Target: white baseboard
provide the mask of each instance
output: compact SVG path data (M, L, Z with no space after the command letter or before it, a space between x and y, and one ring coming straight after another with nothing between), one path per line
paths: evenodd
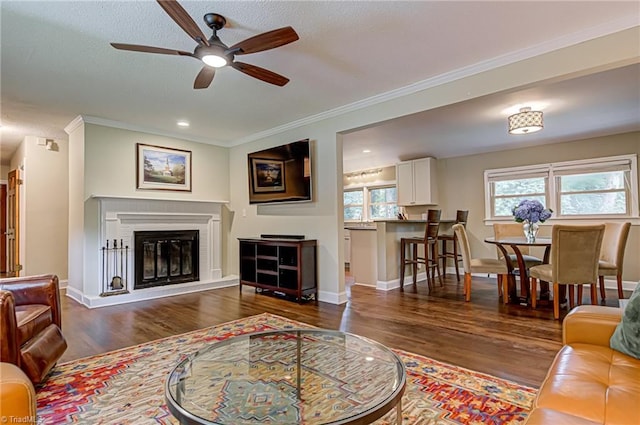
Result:
M190 293L239 285L239 278L235 275L230 275L217 280L191 282L184 284L154 287L131 291L130 293L102 297L94 295L87 295L78 289L71 286L65 286L66 297L67 296L84 305L89 308L95 308L128 303Z
M376 285L376 289L386 291L395 289L400 287L400 278L387 281L377 281ZM417 283L424 282L427 280L426 272L421 272L417 274L416 279ZM405 276L404 282L404 286L413 285L413 279L412 275L407 275L409 276Z

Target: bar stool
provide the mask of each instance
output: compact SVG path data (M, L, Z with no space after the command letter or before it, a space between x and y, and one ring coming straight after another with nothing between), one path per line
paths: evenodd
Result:
M438 235L438 240L441 241L442 248L439 257L442 261L442 267L445 274L446 274L446 268L447 258L452 258L454 263L457 281L460 281L459 265L457 264L462 260L462 256L458 251L458 243L456 233L446 234ZM460 224L466 228L468 216L468 210L457 210L455 224ZM447 242L452 241L452 251L447 250Z
M436 269L441 286L443 286L442 276L439 267L438 245L437 244L440 221L441 210L428 210L427 217L427 223L424 237L401 238L401 256L400 287L403 291L404 282L405 268L408 264L412 266L414 291L417 283L417 272L418 264L425 264L429 290L431 290L435 276ZM423 244L424 252L424 257L418 256L418 247ZM411 250L412 254L410 258L406 258L406 250L408 246Z

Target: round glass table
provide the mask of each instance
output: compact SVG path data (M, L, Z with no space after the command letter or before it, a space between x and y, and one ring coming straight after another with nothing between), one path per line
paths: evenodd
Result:
M399 356L385 346L363 337L337 331L310 329L293 329L246 334L214 343L181 361L169 374L165 387L165 397L169 410L183 424L213 424L230 425L253 424L369 424L396 407L396 423L402 424L401 400L406 384L406 369Z

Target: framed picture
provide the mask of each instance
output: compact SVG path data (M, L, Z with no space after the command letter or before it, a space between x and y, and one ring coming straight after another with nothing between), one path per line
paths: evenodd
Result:
M191 151L168 148L137 143L137 189L184 191L191 191Z
M280 160L255 158L251 158L252 188L254 193L273 192L285 192L285 174L284 161Z

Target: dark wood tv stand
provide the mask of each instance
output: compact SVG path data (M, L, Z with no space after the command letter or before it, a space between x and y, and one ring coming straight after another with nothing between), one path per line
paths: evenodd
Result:
M259 291L268 291L295 297L299 303L313 295L317 301L316 240L245 238L239 238L240 272L239 288L241 293L243 284L254 287Z

